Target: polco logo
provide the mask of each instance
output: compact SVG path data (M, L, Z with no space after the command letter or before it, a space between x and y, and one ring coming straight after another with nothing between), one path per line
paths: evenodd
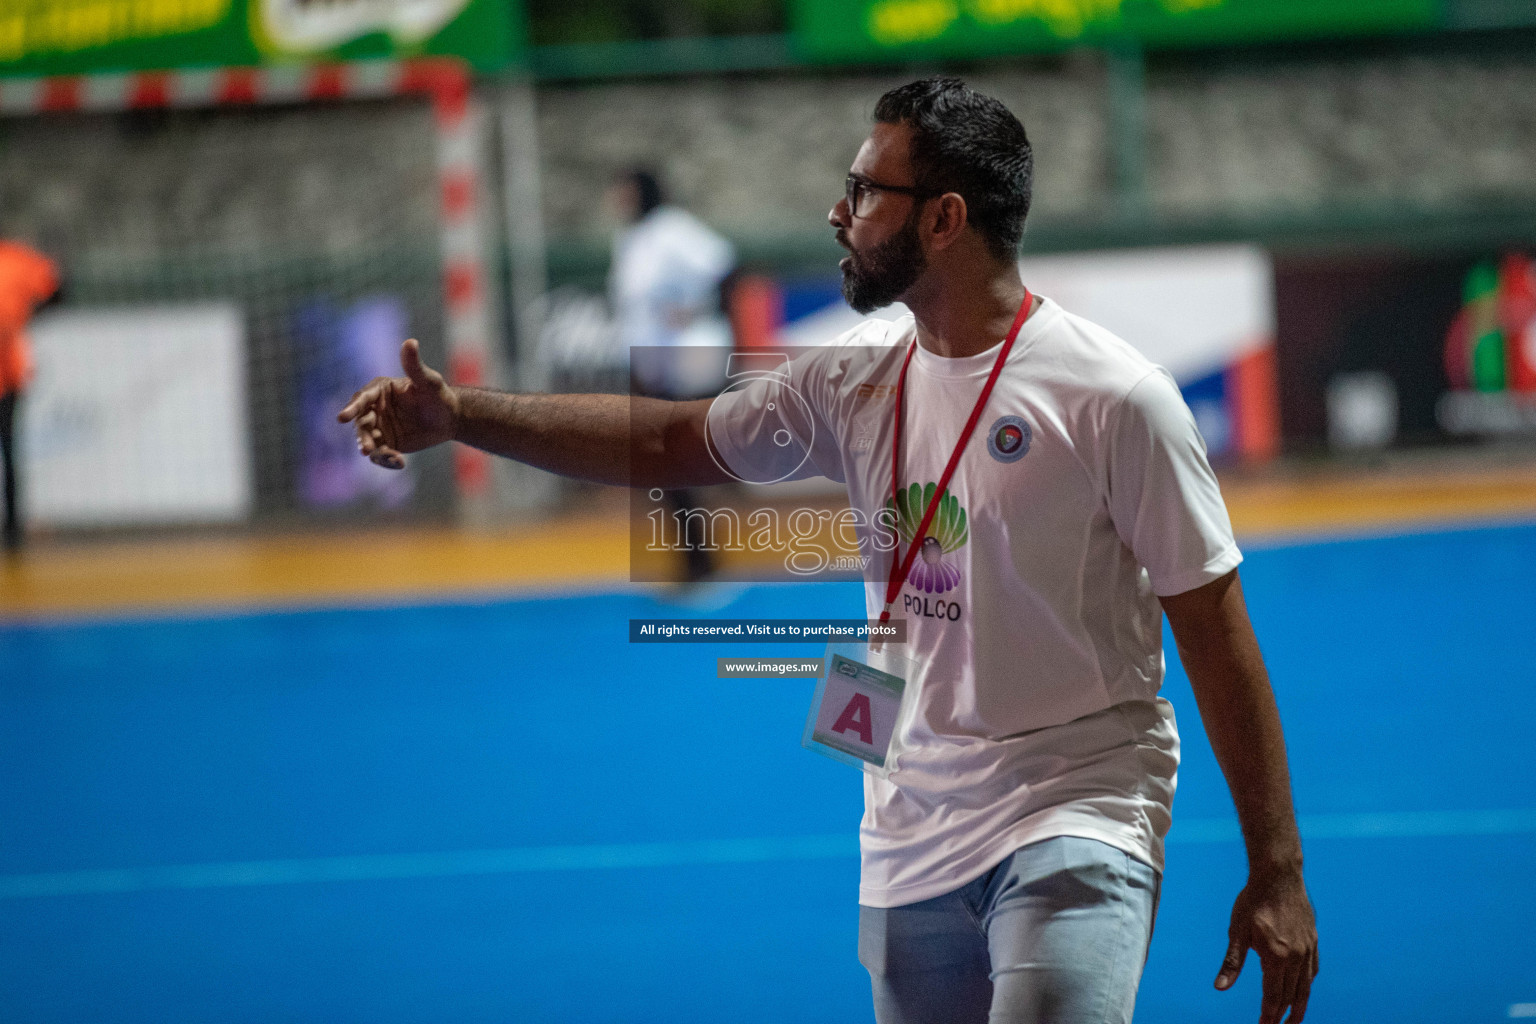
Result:
M967 511L947 489L939 502L935 515L924 538L918 555L913 561L906 577L906 583L928 594L944 593L954 588L961 580L961 572L954 562L953 553L968 541ZM888 502L886 508L894 512L895 526L905 544L911 545L937 485L931 481L925 487L916 483L898 493L896 503Z

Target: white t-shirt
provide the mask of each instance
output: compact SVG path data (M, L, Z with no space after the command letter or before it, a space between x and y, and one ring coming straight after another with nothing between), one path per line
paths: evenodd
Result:
M1099 839L1161 870L1178 763L1178 739L1172 707L1157 695L1164 673L1159 597L1188 591L1230 572L1242 560L1202 440L1172 378L1120 339L1045 299L1026 321L948 488L960 505L936 518L891 611L909 624L908 656L918 664L916 711L888 780L865 775L860 903L874 907L901 906L953 891L1027 844L1062 834ZM731 470L754 480L821 475L847 483L851 507L871 518L890 496L895 381L916 324L908 316L893 322L869 320L831 344L792 360L789 380L768 378L716 398L709 415L710 437ZM1000 349L964 358L941 358L918 345L906 381L902 487L936 484ZM868 614L879 616L889 564L875 558L866 586Z

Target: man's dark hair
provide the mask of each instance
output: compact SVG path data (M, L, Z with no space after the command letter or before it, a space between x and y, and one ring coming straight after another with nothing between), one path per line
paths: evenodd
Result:
M1032 198L1033 154L1023 125L1003 104L966 86L958 77L932 77L890 90L881 97L873 111L876 123L907 124L911 130L911 164L918 187L959 194L966 200L969 224L984 238L991 253L1001 261L1015 259Z
M665 202L665 195L656 172L647 167L637 166L626 169L619 175L620 180L630 183L636 190L637 203L636 218L642 219Z

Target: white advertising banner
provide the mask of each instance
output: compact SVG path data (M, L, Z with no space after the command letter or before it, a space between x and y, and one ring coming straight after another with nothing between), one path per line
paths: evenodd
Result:
M1272 344L1275 328L1273 269L1267 252L1256 246L1234 245L1124 250L1025 258L1019 264L1024 283L1039 295L1050 297L1066 310L1114 332L1186 384L1212 374L1246 353ZM779 337L783 344L808 346L826 343L864 319L840 302L785 326ZM873 314L881 319L895 319L908 311L899 303Z
M174 524L241 521L250 515L253 489L246 406L246 359L243 315L237 306L223 303L66 309L38 317L32 331L39 371L22 407L23 501L29 523L61 527Z
M1246 353L1273 344L1275 329L1273 268L1267 252L1257 246L1233 245L1133 250L1028 258L1019 262L1024 283L1069 311L1105 328L1133 345L1152 361L1164 367L1182 384L1213 374Z

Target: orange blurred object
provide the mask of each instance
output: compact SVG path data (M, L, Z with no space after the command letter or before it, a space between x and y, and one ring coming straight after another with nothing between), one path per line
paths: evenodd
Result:
M59 285L58 269L46 256L20 243L0 241L0 395L23 389L29 381L34 367L30 343L25 329L36 307L54 294Z
M777 284L769 278L757 275L745 275L737 282L730 295L730 317L737 349L767 348L773 345L783 321L783 300Z
M1274 458L1280 453L1281 437L1278 396L1279 392L1276 350L1272 341L1251 350L1234 363L1227 373L1233 408L1233 422L1236 434L1236 448L1244 461L1261 462Z

